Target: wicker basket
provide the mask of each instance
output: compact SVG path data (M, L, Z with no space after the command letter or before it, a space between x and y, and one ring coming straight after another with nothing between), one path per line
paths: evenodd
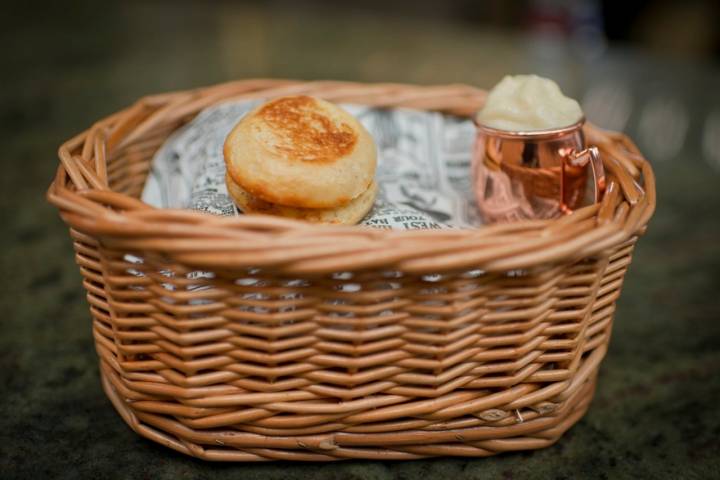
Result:
M425 87L390 84L249 80L189 91L151 96L96 124L59 148L61 164L47 196L69 226L92 317L104 389L121 416L135 432L184 453L210 460L246 461L269 460L406 459L443 455L477 456L550 446L586 412L595 388L598 366L606 352L615 306L635 243L655 210L654 178L650 166L627 137L586 126L587 139L600 147L610 181L603 201L558 220L524 222L472 230L392 231L353 227L324 227L254 214L229 219L188 211L154 209L138 200L154 153L170 134L204 108L221 101L305 93L340 102L436 110L470 116L483 102L484 92L464 85Z

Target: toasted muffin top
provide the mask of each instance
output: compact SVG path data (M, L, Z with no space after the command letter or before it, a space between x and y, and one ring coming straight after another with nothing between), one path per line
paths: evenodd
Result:
M291 96L274 99L258 107L244 116L228 136L224 146L224 155L228 171L233 181L255 197L270 203L301 208L334 208L346 204L367 190L375 174L376 160L376 149L370 134L354 117L335 105L309 96Z
M332 111L324 111L321 104L310 96L295 96L278 98L262 106L252 120L254 132L258 141L262 142L264 147L274 153L284 155L287 159L308 162L331 162L352 152L359 138L355 129Z

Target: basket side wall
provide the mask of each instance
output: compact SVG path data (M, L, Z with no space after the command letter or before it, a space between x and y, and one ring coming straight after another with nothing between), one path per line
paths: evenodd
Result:
M142 434L191 455L221 460L380 458L408 458L437 455L488 455L508 450L543 447L552 443L583 414L591 398L598 367L609 341L615 305L634 246L634 238L602 257L525 272L519 271L489 274L476 271L417 276L395 272L345 272L308 279L281 278L258 270L198 274L153 256L102 248L75 231L77 259L84 277L106 392L131 427Z

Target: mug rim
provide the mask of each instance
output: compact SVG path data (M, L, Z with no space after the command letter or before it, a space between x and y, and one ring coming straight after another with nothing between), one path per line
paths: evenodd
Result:
M571 133L582 128L586 120L584 114L580 119L570 125L557 128L534 130L505 130L487 126L478 122L476 118L472 119L477 128L487 134L499 137L516 139L519 138L543 138L560 136Z

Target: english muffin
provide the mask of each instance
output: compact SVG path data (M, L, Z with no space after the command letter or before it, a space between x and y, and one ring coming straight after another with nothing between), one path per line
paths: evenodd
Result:
M254 198L275 205L305 209L332 209L347 205L368 191L374 177L377 159L376 148L370 134L352 115L329 102L308 96L289 96L275 99L258 107L246 115L229 134L224 145L224 156L231 181Z

